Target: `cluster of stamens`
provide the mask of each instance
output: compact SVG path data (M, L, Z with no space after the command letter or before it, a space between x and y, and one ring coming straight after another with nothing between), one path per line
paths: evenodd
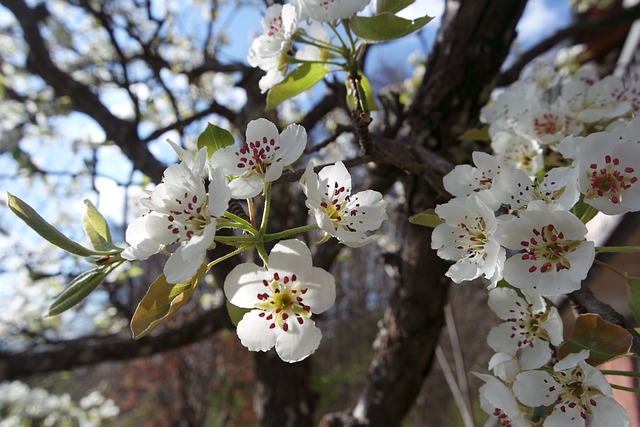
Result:
M461 233L457 235L456 242L462 243L454 247L457 249L465 252L470 256L482 255L482 257L487 256L484 252L485 246L487 242L487 238L485 234L482 230L484 229L484 220L481 218L476 218L477 227L473 228L464 223L457 224L459 228L467 233Z
M535 133L539 136L550 135L554 134L562 129L562 125L559 123L559 119L557 115L550 113L545 113L540 117L534 117L534 129ZM565 127L568 123L568 119L565 119Z
M258 140L247 143L238 151L239 160L237 167L242 169L247 168L261 176L266 172L266 170L274 161L277 162L281 160L280 158L274 159L275 153L281 148L276 143L274 138L268 139L267 137L263 137L262 141Z
M184 206L182 210L171 210L169 214L166 218L169 222L168 228L179 240L181 232L184 232L184 237L190 239L198 232L202 230L205 226L211 222L211 217L203 215L203 208L207 203L206 197L203 204L199 199L197 195L193 195L189 199L189 193L185 192L182 199L175 199L176 204Z
M518 314L519 318L514 317L505 320L508 322L515 324L511 326L512 333L510 337L512 339L519 335L521 336L517 344L519 349L525 346L534 347L533 340L540 333L540 323L542 315L538 313L533 313L532 304L528 304L526 308L523 308L520 302L516 300L516 304L519 308L519 311L515 309L509 309L511 313Z
M579 366L570 378L565 372L560 372L554 376L562 388L557 400L559 405L559 411L566 412L567 408L572 409L578 407L582 418L586 420L586 414L590 411L590 407L597 407L597 402L593 399L594 391L592 387L584 386L584 373ZM556 390L556 386L551 386L548 390L552 392Z
M283 23L282 16L280 15L271 20L271 21L268 28L267 34L270 38L282 31Z
M340 225L349 228L348 225L343 223L344 222L348 223L349 219L347 218L357 216L358 212L359 203L356 203L352 206L346 206L350 203L351 199L350 195L351 189L340 185L335 181L333 190L328 188L325 193L325 197L319 206L322 208L333 223L336 228Z
M259 316L269 322L269 328L273 329L277 326L281 327L285 332L289 330L289 326L288 322L294 319L302 326L305 318L310 318L311 314L311 307L304 303L304 296L307 292L309 288L303 288L297 279L295 273L290 276L285 275L281 276L279 273L275 272L271 281L263 280L265 291L257 294L257 298L260 302L256 304L256 308L263 310Z
M500 409L496 408L493 413L493 414L498 420L503 427L512 427L512 424L507 414Z
M631 167L627 167L621 171L617 169L620 163L619 157L612 158L610 155L605 155L605 166L600 168L596 163L590 164L590 174L591 188L587 194L587 198L606 197L614 204L622 203L622 192L628 189L637 182L638 177L632 174L636 171Z
M577 242L563 240L565 237L563 232L557 230L553 224L549 224L539 229L534 228L530 231L535 235L527 241L521 241L521 246L525 249L525 253L521 254L521 259L527 261L537 261L540 259L547 260L539 268L542 273L554 271L558 272L562 270L571 268L570 262L565 258L565 254L571 251L575 246ZM532 265L528 271L532 273L538 270L538 266Z

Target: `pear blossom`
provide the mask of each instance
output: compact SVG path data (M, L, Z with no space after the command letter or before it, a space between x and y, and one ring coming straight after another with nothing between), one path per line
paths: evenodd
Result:
M541 144L553 146L569 135L580 135L583 131L584 125L575 118L571 116L568 108L562 99L558 99L550 105L539 100L533 100L526 111L513 126L515 132L524 136L534 139Z
M608 76L603 79L592 80L592 78L581 78L573 80L562 87L561 97L566 103L571 115L579 121L590 124L603 121L607 122L617 118L625 116L630 111L632 107L630 102L623 99L620 96L625 90L622 80L618 77L614 76Z
M502 269L506 255L493 235L498 228L498 222L493 211L476 195L466 198L456 198L444 204L438 205L435 210L438 215L445 223L438 225L432 233L431 247L436 250L439 258L456 261L445 274L456 283L474 279L484 275L494 286L502 277Z
M580 287L580 282L586 277L595 257L594 243L585 240L586 226L574 215L556 204L537 203L529 205L528 209L520 213L520 216L501 223L495 234L496 240L506 248L520 251L506 260L503 273L505 278L511 285L523 289L535 287L538 293L544 296L558 295L572 292Z
M313 162L309 163L300 181L307 199L305 203L321 229L344 244L351 247L360 247L374 241L378 236L367 236L366 232L376 230L380 227L382 222L388 218L386 211L387 204L381 193L371 190L365 190L351 195L351 176L343 163L339 161L333 165L325 167L317 175L313 170Z
M290 165L301 156L306 145L307 137L306 129L297 124L291 124L280 134L275 125L266 119L260 118L248 123L246 133L246 141L241 148L231 145L215 151L211 157L211 165L222 168L227 174L236 177L229 184L231 191L231 196L235 198L248 198L256 196L263 190L264 183L273 182L280 177L284 168Z
M535 176L543 167L543 151L539 144L534 140L513 133L501 131L492 137L491 147L495 156L498 160L514 168L522 170L530 176Z
M640 210L640 161L640 118L614 128L611 132L598 132L583 138L566 139L561 145L564 154L575 158L574 165L578 169L579 185L580 192L584 195L584 201L604 213L611 215Z
M496 417L501 426L506 427L529 427L532 425L526 419L511 389L497 378L490 375L473 373L479 378L486 382L479 390L481 407L483 411Z
M454 196L460 196L465 197L475 194L492 210L497 210L500 206L502 193L501 189L493 187L495 181L506 167L497 158L486 153L476 151L472 155L475 167L465 164L456 166L453 170L443 177L443 184L445 189Z
M323 269L312 266L311 253L304 243L295 239L278 242L272 250L268 258L268 267L261 267L251 263L240 264L231 271L224 282L224 291L230 303L239 307L251 309L237 325L237 333L243 345L252 351L267 351L274 347L281 359L287 362L295 362L306 358L316 350L321 340L321 332L311 318L312 314L322 313L331 307L335 299L335 281L332 275Z
M524 365L524 369L538 369L548 362L552 354L552 350L549 344L556 346L562 342L562 322L556 307L547 307L544 299L534 293L529 292L526 299L518 295L515 290L507 288L496 288L491 290L489 294L488 305L504 322L491 329L487 338L488 344L495 352L518 353L520 359Z
M274 4L268 8L262 22L264 33L253 40L248 55L248 62L250 66L260 68L268 73L259 80L259 87L263 93L273 87L282 76L287 64L286 55L291 48L291 39L298 28L299 10L295 4Z
M294 2L300 7L303 19L311 18L315 20L327 22L339 19L348 19L358 12L363 10L372 0L295 0Z
M575 204L579 200L580 194L578 190L578 170L572 167L558 167L550 170L543 176L542 180L534 180L523 171L516 171L505 179L500 179L496 184L502 191L502 203L508 206L515 211L525 210L530 203L540 201L549 204L553 203L557 204L565 210L570 210Z
M584 427L588 425L603 427L625 427L629 425L628 417L624 409L614 400L611 386L600 371L585 362L589 355L589 350L583 350L578 353L570 354L556 363L552 372L540 370L534 370L520 373L513 384L513 392L520 402L530 407L545 406L553 406L553 410L543 423L543 427Z
M202 178L206 160L206 148L201 149L193 162L184 162L170 166L164 173L163 182L157 186L148 197L141 200L141 204L150 210L146 214L132 222L126 230L125 237L130 246L122 252L123 258L131 260L143 260L160 251L163 247L177 243L181 244L171 255L165 265L163 271L168 283L183 283L194 276L204 260L206 251L214 242L217 222L216 217L222 216L227 208L230 197L230 192L225 178L219 169L210 174L209 195ZM178 152L181 157L186 153Z

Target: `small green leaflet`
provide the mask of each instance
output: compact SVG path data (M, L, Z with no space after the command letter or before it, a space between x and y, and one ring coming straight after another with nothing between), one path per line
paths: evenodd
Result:
M244 316L247 313L253 309L241 308L236 306L232 304L227 300L226 305L227 309L230 319L236 327L240 321Z
M81 302L92 292L96 289L113 268L103 267L97 267L83 273L76 277L73 281L69 283L65 289L56 299L50 307L47 316L51 316L58 315Z
M626 277L625 280L627 286L628 304L631 309L633 314L636 321L640 324L640 278L636 277Z
M384 12L377 15L369 17L361 16L355 16L350 18L349 25L351 30L363 41L367 43L377 43L389 41L401 38L421 28L434 18L427 16L420 17L413 20L408 20L397 16L392 13Z
M360 89L359 89L361 98L364 97L363 101L365 112L376 111L380 109L375 99L374 91L369 81L364 74L358 72ZM356 100L354 83L350 78L345 81L347 92L347 102L351 110L356 110Z
M171 284L167 282L164 275L159 276L150 286L147 292L138 305L131 321L130 327L132 332L133 338L138 339L142 337L151 331L157 326L165 322L175 314L183 306L188 302L199 283L206 273L207 269L206 264L203 264L193 278L188 282L184 284Z
M206 146L208 155L211 156L217 150L234 144L235 140L231 133L227 130L212 124L208 122L206 129L198 136L197 143L198 150Z
M293 97L309 89L318 83L323 80L328 71L325 65L317 63L303 63L286 76L284 80L269 90L267 97L267 102L266 111L270 110L278 106L284 101Z
M106 251L102 250L91 250L71 240L41 217L37 212L26 203L17 197L7 193L8 197L8 205L12 212L16 215L38 234L45 239L56 246L70 253L83 257L107 255L112 254L117 251L111 250Z
M112 239L108 225L105 219L89 199L85 199L84 202L87 208L83 217L83 226L95 250L106 251L118 250L119 248L114 245Z
M409 217L409 222L415 224L433 228L440 224L445 222L435 213L435 209L428 209L423 212L413 215Z

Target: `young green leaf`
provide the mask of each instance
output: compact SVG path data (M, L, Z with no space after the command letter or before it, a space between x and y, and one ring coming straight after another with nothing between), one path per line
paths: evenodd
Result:
M408 20L388 12L384 12L377 15L368 17L364 16L355 16L351 18L349 25L351 30L363 41L367 43L377 43L389 41L401 38L421 28L434 18L427 16L420 17L413 20Z
M636 322L640 323L640 278L636 277L627 277L625 280L627 287L628 303L636 320Z
M598 314L588 313L577 316L572 337L564 342L558 350L558 357L563 358L570 353L576 353L584 349L588 349L591 353L587 362L592 365L596 366L620 356L628 354L632 343L632 337L623 327L609 323L602 319Z
M96 289L112 269L104 267L96 267L81 274L68 284L64 291L60 294L52 304L49 309L47 316L51 316L58 315L81 302L92 292Z
M378 0L376 4L378 14L385 12L396 13L404 9L415 2L415 0Z
M83 226L94 248L100 251L111 251L118 248L113 244L112 239L108 225L105 219L89 199L85 199L84 202L87 208L83 217Z
M445 222L435 213L435 209L428 209L423 212L413 215L409 218L409 222L414 223L412 224L420 225L433 228L440 224Z
M226 305L230 319L235 326L237 326L247 312L251 311L251 309L243 308L238 307L232 304L227 300Z
M380 109L375 99L374 91L369 81L363 73L357 73L360 77L359 82L360 86L359 90L360 92L360 96L363 100L365 105L365 112L376 111ZM351 110L355 110L357 106L356 103L355 89L351 80L347 79L346 83L347 95L347 102Z
M598 210L583 201L583 196L581 196L579 201L575 204L571 210L584 224L588 223L592 219L598 214Z
M227 130L212 124L208 122L206 129L198 136L197 143L198 150L206 146L208 155L211 156L217 150L234 144L234 138L231 133Z
M45 239L56 246L70 253L80 256L86 257L96 255L103 255L112 254L114 251L101 251L91 250L71 240L41 217L37 212L26 203L17 197L8 193L8 205L12 212L16 215L38 234Z
M165 322L175 314L182 306L188 302L207 270L204 263L193 278L185 284L180 284L176 285L168 283L164 275L159 276L151 285L143 298L138 305L132 318L130 326L134 339L138 339L147 334L157 326Z
M328 71L326 65L315 63L303 63L286 76L284 80L269 90L267 97L267 102L266 111L270 110L278 106L284 101L293 97L309 89L318 83L323 80Z

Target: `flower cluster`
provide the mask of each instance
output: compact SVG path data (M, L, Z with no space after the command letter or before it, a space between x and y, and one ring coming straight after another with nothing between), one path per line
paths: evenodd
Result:
M267 73L259 82L260 89L264 93L281 81L287 70L287 65L298 62L325 62L330 59L331 43L329 35L321 23L326 21L331 27L333 21L349 18L365 8L371 0L295 0L285 5L277 4L273 5L268 8L262 21L264 33L254 39L248 53L248 61L251 66L259 68ZM305 46L292 54L294 41L302 42Z
M611 215L640 210L640 185L638 181L640 166L640 118L634 118L639 106L640 83L626 83L613 76L601 78L590 68L582 68L576 74L562 77L548 66L536 64L531 78L516 82L482 112L482 118L488 125L494 155L478 152L473 154L474 165L459 165L443 178L444 188L454 196L450 201L437 207L435 211L443 222L434 229L431 244L441 258L454 261L446 275L457 283L483 277L490 282L488 304L503 322L489 331L488 344L496 352L488 365L495 375L477 374L486 384L480 389L482 409L497 417L503 426L531 426L534 408L547 407L546 411L537 410L536 416L543 419L543 426L628 425L627 413L612 399L612 389L600 371L588 364L589 350L558 359L556 349L563 343L562 322L556 309L546 298L570 293L580 288L595 259L596 247L586 237L586 223L599 212Z
M237 333L242 343L251 351L267 351L274 347L281 359L288 362L297 362L312 354L320 344L321 333L311 316L329 310L335 299L335 280L329 272L313 266L311 251L301 240L293 239L280 240L267 255L265 242L291 237L298 233L320 228L325 232L325 240L333 236L345 245L356 247L372 242L377 236L368 236L366 232L376 230L387 217L386 204L380 193L370 190L351 194L351 175L341 162L315 173L311 161L300 183L307 198L306 204L315 223L271 234L267 233L272 183L301 156L306 145L307 135L303 126L292 124L280 133L274 124L263 118L248 123L245 142L239 146L230 142L225 146L216 146L210 158L206 146L200 149L195 158L175 144L171 143L181 161L167 168L162 182L140 202L148 211L129 225L125 234L129 246L120 255L126 260L143 260L159 252L169 255L164 267L164 280L183 292L191 292L206 271L222 260L251 248L256 248L263 264L246 263L236 266L225 279L224 290L230 304L245 311L237 326ZM249 199L264 195L262 222L259 229L255 224L227 211L231 199ZM206 254L217 242L238 247L235 251L209 263L205 263ZM150 321L162 320L149 315L137 314L143 317L141 329L132 320L132 331L144 334ZM241 236L218 236L216 231L221 228L239 229ZM156 293L150 291L143 303L157 305Z

